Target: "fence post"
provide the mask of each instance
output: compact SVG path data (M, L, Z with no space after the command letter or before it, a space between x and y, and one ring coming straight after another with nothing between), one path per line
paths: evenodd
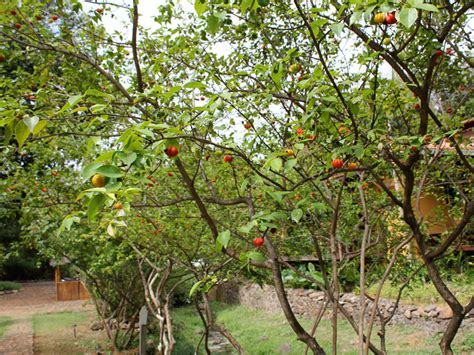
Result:
M146 306L142 306L139 315L139 330L140 334L139 339L139 355L145 355L146 353L146 339L147 327L146 329L148 313L147 308Z

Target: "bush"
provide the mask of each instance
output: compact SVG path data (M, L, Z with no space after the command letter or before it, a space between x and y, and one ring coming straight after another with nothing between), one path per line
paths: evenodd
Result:
M6 281L0 281L0 291L17 290L18 290L21 288L21 284L16 282Z

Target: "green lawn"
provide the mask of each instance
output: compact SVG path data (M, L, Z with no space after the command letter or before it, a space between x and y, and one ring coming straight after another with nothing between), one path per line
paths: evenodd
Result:
M2 337L6 332L9 327L13 322L10 318L6 317L0 317L0 337Z
M280 348L286 344L290 346L291 350L290 354L303 354L305 347L303 343L297 341L293 333L283 316L273 315L249 309L239 305L226 305L213 302L212 306L218 322L226 326L233 335L240 343L247 353L257 355L281 353ZM430 354L439 353L438 342L439 336L432 337L415 328L409 327L388 327L387 347L390 354ZM173 315L177 343L174 353L178 355L192 354L200 336L199 331L203 327L193 307L182 307L174 310ZM340 320L338 353L349 354L357 354L357 337L348 323ZM465 331L460 331L455 342L455 353L466 352L474 349L474 336ZM323 320L319 326L317 338L319 342L327 351L331 348L331 327L329 321ZM373 339L378 346L379 339L374 328ZM302 322L308 330L312 321L304 320Z
M104 332L93 332L89 329L89 325L96 317L94 312L60 312L62 313L40 314L33 315L33 328L35 339L35 352L47 354L51 353L76 354L92 353L98 343L105 349L109 346L109 342L105 338ZM74 337L74 325L76 325L76 337Z

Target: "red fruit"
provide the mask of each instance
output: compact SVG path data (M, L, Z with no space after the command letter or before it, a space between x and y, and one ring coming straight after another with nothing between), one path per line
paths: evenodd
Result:
M15 25L14 25L16 29L19 29L23 26L19 23L15 23Z
M171 177L174 176L173 172L168 172L167 175Z
M441 62L437 59L435 59L434 64L437 65Z
M170 146L165 149L165 151L166 155L171 158L174 157L176 157L178 154L178 148L174 146Z
M443 55L443 51L441 50L436 50L435 55L437 57L442 56Z
M446 52L447 55L451 55L453 53L453 49L452 48L448 48L446 51Z
M40 21L44 18L40 15L36 15L35 17L37 21Z
M301 75L299 75L297 78L298 81L301 81L305 78Z
M43 192L47 192L49 190L45 187L44 187L40 190Z
M423 140L425 144L427 144L431 142L432 138L431 136L427 135L425 136L424 136Z
M114 208L117 209L122 209L123 207L121 203L120 202L116 202L114 205Z
M245 128L248 129L252 128L252 124L250 122L246 122L244 125Z
M205 99L204 95L203 97L202 95L200 98L201 101L204 101Z
M17 12L15 10L11 10L10 13L12 16L16 16L17 14Z
M98 8L95 10L97 12L95 13L102 14L104 10L103 8Z
M152 180L153 178L153 176L152 175L148 175L147 178L148 179Z
M296 134L300 136L304 134L304 130L302 128L298 128L296 131Z
M413 106L415 110L420 110L421 106L419 103L417 103Z
M223 159L224 162L229 163L233 161L233 157L230 155L225 155Z
M334 169L339 169L344 165L344 161L341 159L334 159L331 164Z
M385 18L385 22L387 25L396 24L397 22L395 14L395 12L391 12L387 14Z
M260 237L258 237L254 239L253 242L254 247L259 248L257 247L261 247L264 243L264 238Z
M453 112L452 107L448 107L447 110L448 113L451 114Z
M409 149L413 152L417 152L418 148L419 147L413 146Z
M51 16L51 20L56 21L60 18L56 15L52 15L54 16Z

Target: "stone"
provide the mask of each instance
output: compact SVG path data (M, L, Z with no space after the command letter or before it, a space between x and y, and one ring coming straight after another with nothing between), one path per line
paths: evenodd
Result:
M447 306L444 306L439 308L439 316L437 316L441 319L448 319L452 318L453 314L451 309Z
M102 322L100 321L95 321L90 324L90 329L93 331L98 331L103 330L104 327Z
M409 311L414 311L418 309L418 307L414 305L409 305L405 307L407 308L405 309L411 310Z
M422 317L423 313L423 312L417 309L418 310L413 311L412 314L414 317Z
M437 317L439 314L439 310L438 312L435 308L435 310L433 310L428 313L428 317L433 318Z
M424 307L424 312L426 313L430 313L432 311L436 310L436 306L432 304L430 305L428 305Z
M280 353L283 354L287 354L291 353L291 348L290 344L285 343L280 346Z
M411 311L407 309L404 313L404 315L407 319L411 320L412 318L412 316Z
M318 298L319 294L316 292L312 292L308 294L308 297L313 299Z
M204 332L205 331L201 328L196 328L194 332L196 335L202 335Z

